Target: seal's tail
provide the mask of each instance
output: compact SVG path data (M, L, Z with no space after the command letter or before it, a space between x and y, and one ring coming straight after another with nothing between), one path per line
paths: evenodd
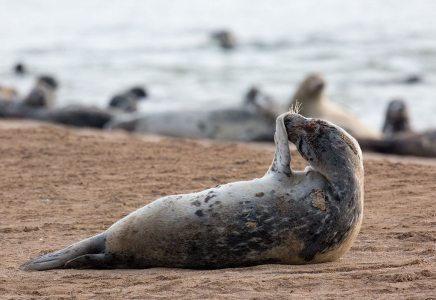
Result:
M40 271L58 268L64 268L66 263L81 256L88 254L94 254L103 252L105 249L106 232L84 240L69 246L62 250L45 255L28 261L18 267L23 270L36 270Z

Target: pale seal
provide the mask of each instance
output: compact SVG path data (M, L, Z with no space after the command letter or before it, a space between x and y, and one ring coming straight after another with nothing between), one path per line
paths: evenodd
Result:
M306 117L325 119L343 128L354 137L358 139L363 138L380 138L381 134L376 132L365 125L356 115L345 108L331 101L325 94L325 89L326 83L322 75L317 73L313 73L308 75L300 85L289 105L289 107L293 106L297 102L301 103L301 114Z
M49 76L43 76L39 77L35 86L31 91L27 97L22 101L27 105L35 107L40 107L53 108L55 103L55 95L58 85L57 81L53 77Z
M16 100L18 95L18 93L16 89L11 87L6 87L0 86L0 100Z
M207 269L250 266L269 263L280 264L304 264L334 261L348 251L356 237L361 226L363 210L363 190L364 178L361 152L358 143L342 129L326 121L305 118L295 113L287 113L277 117L277 129L275 134L276 152L270 168L262 178L227 184L196 193L163 197L137 210L114 224L105 232L74 244L62 250L28 261L19 267L25 270L44 270L56 268L132 268L171 267ZM293 171L290 167L291 158L287 138L295 144L303 157L310 166L303 171Z
M239 141L273 141L275 126L275 121L278 115L277 105L272 98L263 96L258 90L251 89L246 96L242 105L234 108L210 110L176 111L153 112L139 113L130 113L117 116L108 123L105 128L110 130L117 129L123 129L129 131L169 136L179 138L187 138L194 139L198 138L224 140Z

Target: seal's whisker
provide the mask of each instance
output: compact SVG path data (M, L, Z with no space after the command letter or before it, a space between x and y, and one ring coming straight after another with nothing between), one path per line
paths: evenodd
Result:
M293 103L290 108L289 114L298 114L302 107L302 103L297 100L294 105Z

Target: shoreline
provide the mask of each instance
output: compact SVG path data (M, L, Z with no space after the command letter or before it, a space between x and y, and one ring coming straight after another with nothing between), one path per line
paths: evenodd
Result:
M0 174L0 235L3 241L0 251L0 299L52 298L85 299L129 298L201 299L272 299L293 297L297 299L343 297L350 299L375 298L433 298L436 275L436 233L434 229L436 222L436 160L364 153L365 181L365 208L362 229L352 249L336 262L313 265L264 265L252 267L216 270L196 270L156 268L140 270L55 270L40 272L26 272L18 269L18 265L31 258L60 249L73 243L106 230L111 224L138 208L166 195L196 192L219 184L257 178L265 174L273 158L274 145L266 143L240 143L197 140L191 141L155 136L72 128L30 121L0 120L0 160L3 170ZM307 165L295 149L291 147L292 169L301 170Z

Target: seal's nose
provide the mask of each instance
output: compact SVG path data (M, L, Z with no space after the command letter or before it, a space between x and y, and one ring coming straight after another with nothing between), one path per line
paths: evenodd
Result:
M288 140L293 143L295 143L295 142L300 135L304 135L305 127L307 123L307 119L300 115L295 113L290 113L292 114L288 114L284 119L284 122L285 126L288 136Z

